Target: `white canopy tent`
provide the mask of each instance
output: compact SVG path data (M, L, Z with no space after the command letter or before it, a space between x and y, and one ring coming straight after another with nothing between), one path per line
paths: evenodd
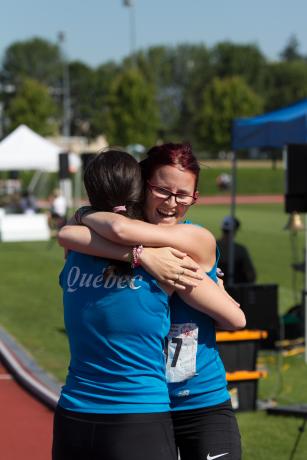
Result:
M32 191L37 184L41 176L47 176L43 173L50 173L59 171L59 156L63 151L60 147L45 139L24 125L21 125L0 142L0 171L7 171L11 170L20 171L35 171L28 189ZM9 215L3 214L0 220L0 241L25 241L48 240L50 236L50 230L47 221L47 215L42 213L33 215ZM80 170L81 162L79 156L69 152L69 168L71 172L76 172ZM71 196L71 185L69 179L64 179L60 185L69 204Z
M63 150L59 147L36 133L25 125L21 125L0 142L0 170L32 170L48 172L56 172L59 168L59 155ZM75 154L69 153L69 166L72 172L78 171L81 163L80 158Z

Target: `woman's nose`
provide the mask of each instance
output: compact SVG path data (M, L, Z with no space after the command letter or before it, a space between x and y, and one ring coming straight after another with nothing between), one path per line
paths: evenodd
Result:
M173 195L170 195L167 200L166 200L169 205L171 206L175 206L177 204L176 199L177 198Z

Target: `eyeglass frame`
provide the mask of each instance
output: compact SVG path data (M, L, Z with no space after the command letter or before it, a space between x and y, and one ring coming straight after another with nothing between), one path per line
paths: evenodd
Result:
M189 195L182 193L176 193L172 192L169 190L159 186L151 184L147 179L147 184L149 187L150 190L154 195L153 190L154 189L160 189L166 192L167 192L168 196L163 198L164 197L156 197L165 200L163 201L169 200L173 195L175 199L175 201L176 203L180 205L186 206L190 206L194 204L197 199L197 192L193 192L195 193L193 195ZM184 196L190 198L192 198L192 202L190 204L178 203L177 198L179 196Z

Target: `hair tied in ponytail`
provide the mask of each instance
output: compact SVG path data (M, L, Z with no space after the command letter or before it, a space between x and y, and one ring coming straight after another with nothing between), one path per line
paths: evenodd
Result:
M121 211L125 211L127 210L125 205L119 205L121 206L116 206L111 210L115 213L117 213Z

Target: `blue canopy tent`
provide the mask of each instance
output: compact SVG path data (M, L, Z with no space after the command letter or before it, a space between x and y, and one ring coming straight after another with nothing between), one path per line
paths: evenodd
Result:
M265 147L284 148L289 144L307 144L307 98L296 103L275 111L261 115L245 119L238 119L234 120L232 133L233 163L233 177L232 196L231 215L235 217L236 197L236 150L254 147ZM305 343L307 344L307 214L305 217ZM229 247L229 261L230 285L233 281L234 263L234 248L232 242ZM305 348L305 362L307 362L307 346Z
M307 143L307 98L287 107L269 113L245 119L236 119L233 124L232 141L232 146L233 150L244 149L254 147L283 147L288 144L302 144Z

